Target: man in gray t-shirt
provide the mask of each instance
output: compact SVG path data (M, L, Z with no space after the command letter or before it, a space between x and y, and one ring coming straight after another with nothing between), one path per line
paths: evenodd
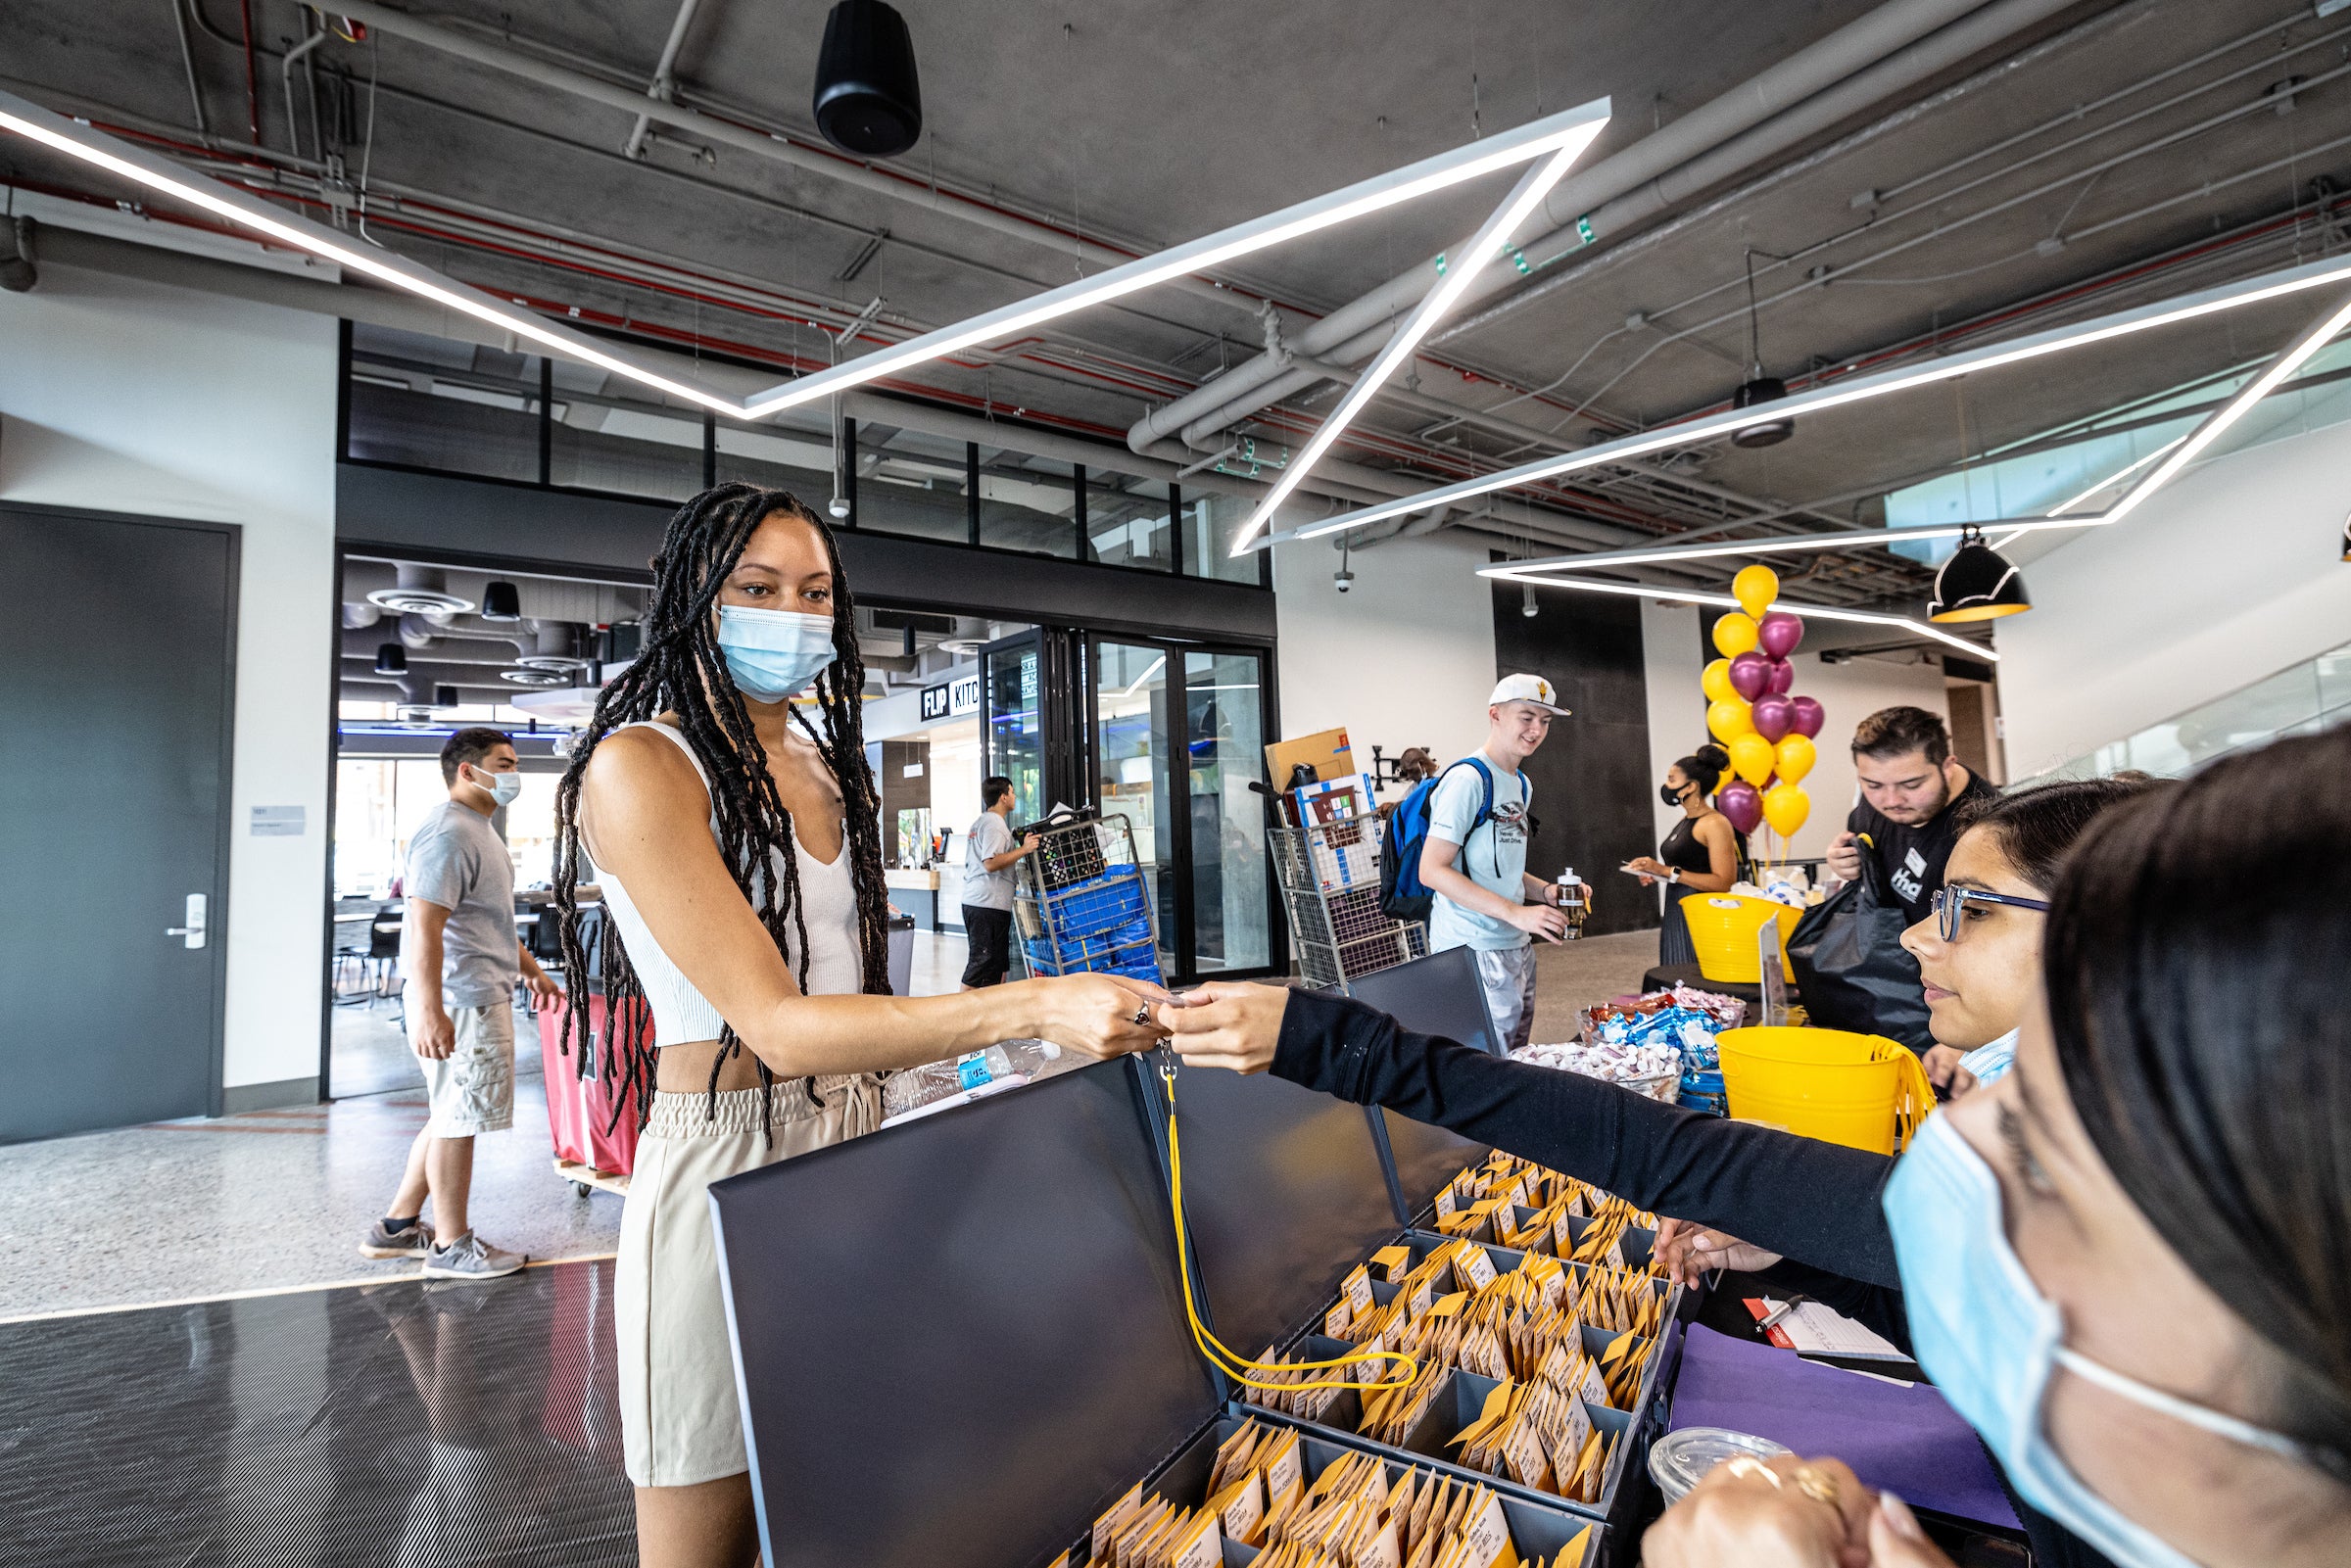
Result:
M963 976L964 989L981 988L1002 982L1009 971L1016 864L1038 846L1034 833L1016 845L1007 821L1017 805L1011 779L992 775L982 783L984 810L968 832L961 909L967 935L968 961Z
M487 1245L470 1228L467 1212L474 1134L511 1127L514 1072L513 987L525 978L541 1005L553 1001L558 989L517 938L514 924L512 859L492 816L518 795L521 780L509 737L494 729L457 730L442 750L441 767L450 794L414 831L407 854L401 960L407 1028L428 1087L429 1120L412 1145L403 1181L386 1215L372 1225L360 1250L372 1258L421 1257L427 1277L486 1278L515 1271L525 1257ZM434 1226L419 1218L427 1195L436 1209Z

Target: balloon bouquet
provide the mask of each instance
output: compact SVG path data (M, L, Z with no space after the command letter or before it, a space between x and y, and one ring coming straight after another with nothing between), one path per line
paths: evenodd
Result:
M1707 729L1726 746L1736 778L1717 791L1714 804L1744 835L1765 823L1784 839L1793 836L1809 817L1809 798L1799 784L1817 761L1814 740L1826 718L1821 704L1810 696L1791 694L1794 673L1789 657L1803 639L1803 623L1796 614L1770 610L1779 591L1779 579L1768 567L1750 564L1736 575L1732 587L1743 609L1726 613L1712 624L1712 642L1723 656L1707 664L1701 683L1710 701L1706 716Z

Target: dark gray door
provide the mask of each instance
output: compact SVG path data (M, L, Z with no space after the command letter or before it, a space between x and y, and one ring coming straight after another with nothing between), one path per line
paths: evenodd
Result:
M0 504L0 1143L217 1111L237 541L234 530ZM205 899L201 938L166 933L188 926L191 894Z

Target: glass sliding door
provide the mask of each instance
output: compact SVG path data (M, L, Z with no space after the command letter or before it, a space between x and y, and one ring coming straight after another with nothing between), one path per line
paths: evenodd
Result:
M1092 644L1090 707L1092 715L1093 797L1103 816L1127 818L1154 903L1163 974L1176 976L1177 885L1170 870L1180 863L1175 835L1179 825L1170 803L1175 726L1169 695L1180 674L1169 650L1158 646L1098 641Z
M1046 800L1042 651L1040 635L1032 632L991 643L982 650L984 770L985 775L1009 777L1016 792L1015 823L1027 823L1043 815L1050 803Z
M1249 786L1264 780L1264 748L1267 732L1262 653L1189 650L1183 654L1186 749L1191 973L1202 976L1229 970L1259 970L1271 965L1270 897L1265 800Z

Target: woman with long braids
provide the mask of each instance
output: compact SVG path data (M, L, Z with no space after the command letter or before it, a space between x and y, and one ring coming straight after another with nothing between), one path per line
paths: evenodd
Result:
M625 1466L636 1489L641 1561L649 1567L749 1564L758 1552L753 1508L705 1191L711 1181L873 1130L880 1121L879 1071L935 1061L1009 1038L1040 1037L1102 1059L1145 1047L1158 1038L1140 1009L1166 993L1138 982L1082 974L919 1000L889 996L878 797L865 763L854 606L831 534L810 509L784 493L730 483L701 494L675 513L658 555L639 658L607 687L559 787L556 874L566 973L588 974L574 889L580 852L597 867L608 911L600 973L615 1017L650 1009L652 1039L619 1028L605 1044L605 1070L645 1108L615 1279ZM573 1009L566 1049L591 1050L585 1006Z

